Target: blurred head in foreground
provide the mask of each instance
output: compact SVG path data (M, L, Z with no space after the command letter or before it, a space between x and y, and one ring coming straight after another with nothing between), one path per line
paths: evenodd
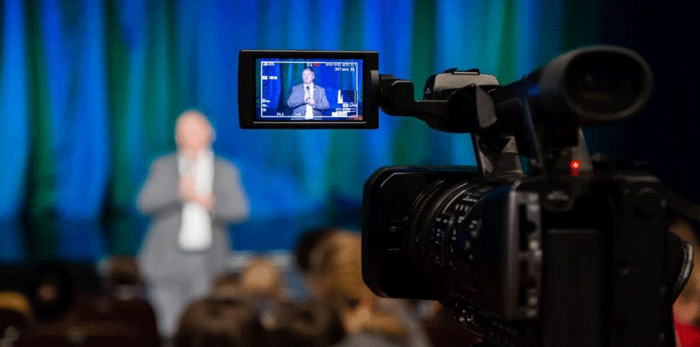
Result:
M46 265L38 268L35 273L30 300L38 320L43 321L52 321L61 319L70 307L73 300L72 280L66 270L58 266Z
M255 309L241 301L212 299L203 299L190 304L182 315L176 337L176 347L189 347L202 346L219 347L242 346L258 346L262 336L262 328L258 320Z
M296 264L305 275L309 273L309 263L311 254L322 242L325 237L341 230L334 227L324 227L320 228L314 229L303 232L296 245L294 252Z
M270 260L263 257L260 257L252 261L243 271L240 276L239 282L240 290L243 294L249 297L269 299L281 299L284 294L284 278L282 273L278 267L273 264Z
M127 300L135 298L144 285L143 279L141 278L135 258L122 255L115 255L109 259L109 268L107 274L107 286L110 293L118 299Z
M361 248L360 237L357 233L333 227L327 227L310 231L302 235L295 250L296 260L299 267L305 275L307 285L311 293L320 299L337 303L344 301L357 302L364 296L370 294L369 289L364 285L361 275L361 259L360 254Z
M347 231L337 231L331 235L327 236L320 246L310 256L310 275L315 289L321 297L328 300L334 305L347 306L354 306L362 299L373 294L362 281L361 266L361 242L359 234Z

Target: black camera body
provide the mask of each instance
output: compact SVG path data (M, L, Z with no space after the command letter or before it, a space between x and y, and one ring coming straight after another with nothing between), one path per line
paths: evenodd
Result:
M368 180L365 189L363 231L363 274L369 287L378 294L386 297L436 299L457 309L459 321L491 343L506 346L578 345L673 345L671 298L681 290L676 284L684 254L680 242L666 231L664 191L657 179L641 171L620 172L604 168L594 173L576 176L541 176L512 179L487 180L474 168L429 168L387 167L379 170Z
M363 275L368 286L378 295L396 298L435 299L456 309L458 320L490 344L505 346L674 346L671 305L687 280L692 250L668 231L666 191L655 176L640 168L620 169L602 160L594 161L588 154L581 126L626 118L641 110L651 92L651 72L643 59L633 52L615 47L583 48L559 57L516 83L501 87L493 76L479 74L478 70L460 71L450 70L432 77L426 83L423 102L411 102L399 96L412 94L412 85L389 78L382 78L381 107L388 113L412 115L443 131L472 133L478 167L385 167L376 171L365 184L363 207ZM529 158L529 172L524 173L522 158Z
M390 115L417 117L438 131L471 133L477 167L382 167L366 181L363 198L362 243L362 270L365 283L377 295L394 298L433 299L455 308L459 322L490 344L502 346L675 346L671 306L688 279L692 268L692 248L667 231L670 196L656 178L643 168L591 159L580 127L627 118L642 109L652 92L652 73L647 63L637 54L621 47L595 46L578 49L560 56L515 83L501 86L495 77L475 70L460 71L453 69L429 77L423 90L423 100L415 101L413 82L379 74L375 52L271 51L242 51L240 69L245 80L238 84L258 91L239 92L241 127L264 128L343 128L374 127L378 108ZM307 66L314 66L329 90L337 90L333 116L296 116L279 105L294 82L283 79ZM356 96L350 104L345 95Z

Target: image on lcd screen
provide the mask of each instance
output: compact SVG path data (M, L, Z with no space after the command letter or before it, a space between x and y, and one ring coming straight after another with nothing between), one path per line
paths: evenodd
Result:
M256 105L257 109L256 120L262 122L298 121L303 122L363 122L362 105L362 59L299 59L257 58L256 63Z

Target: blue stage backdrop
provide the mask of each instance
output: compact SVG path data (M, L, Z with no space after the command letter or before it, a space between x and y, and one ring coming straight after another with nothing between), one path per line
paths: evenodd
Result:
M300 131L244 131L238 128L237 79L238 51L244 49L379 50L381 72L414 80L418 94L428 75L453 67L474 68L496 75L502 83L512 82L556 55L574 47L595 42L595 2L585 6L566 0L525 0L479 1L445 0L365 1L361 0L217 1L39 0L35 1L9 0L0 2L0 226L3 244L0 248L0 262L21 261L38 257L97 259L109 253L137 253L148 221L134 210L135 197L153 159L174 150L174 120L185 108L198 108L210 118L217 131L215 151L238 166L253 209L249 221L231 228L234 249L260 251L292 248L301 230L318 225L339 224L358 228L363 182L380 165L475 164L469 135L439 134L417 120L380 115L380 129L368 131L330 130ZM568 25L564 18L580 18Z

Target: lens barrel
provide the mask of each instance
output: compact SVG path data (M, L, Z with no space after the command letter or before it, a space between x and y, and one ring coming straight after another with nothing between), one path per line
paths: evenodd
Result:
M474 251L478 242L483 210L479 204L481 198L494 188L480 178L460 182L438 181L424 190L423 194L415 201L409 216L410 224L408 232L408 250L415 267L425 278L429 278L439 292L446 297L468 301L468 294L464 290L473 286L471 272L474 267Z

